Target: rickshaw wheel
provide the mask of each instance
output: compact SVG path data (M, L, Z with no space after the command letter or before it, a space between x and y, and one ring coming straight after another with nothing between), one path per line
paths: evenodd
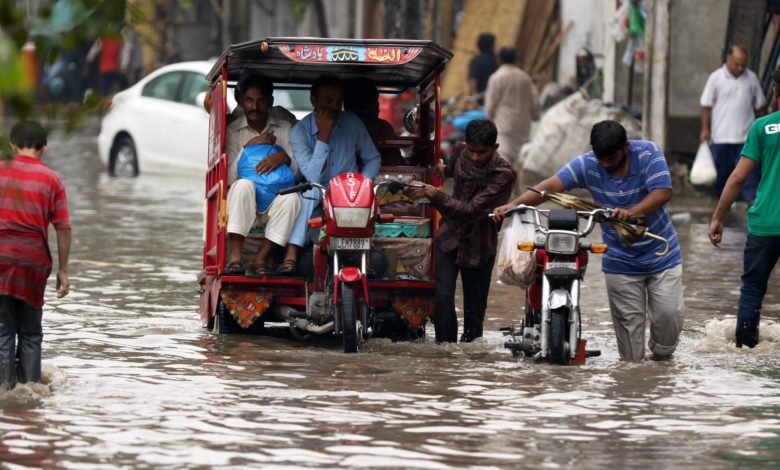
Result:
M356 314L356 308L354 286L349 283L341 283L341 314L342 336L344 351L346 353L354 353L358 351L358 343L359 337Z
M224 304L220 298L217 302L217 307L212 323L212 332L216 334L227 334L232 332L232 319L227 312Z

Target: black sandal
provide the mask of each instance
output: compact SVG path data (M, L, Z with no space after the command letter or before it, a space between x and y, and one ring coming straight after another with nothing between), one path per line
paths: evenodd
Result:
M247 270L246 276L251 277L268 277L273 275L273 271L268 268L265 264L259 264Z
M228 275L242 276L245 274L245 270L242 261L230 261L225 267L223 274Z
M287 259L282 262L282 264L277 268L276 273L277 275L288 276L295 274L296 268L296 261L291 259Z

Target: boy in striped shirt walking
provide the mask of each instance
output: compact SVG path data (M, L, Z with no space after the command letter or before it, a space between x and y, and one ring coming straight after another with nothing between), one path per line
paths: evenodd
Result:
M12 160L0 160L0 284L0 390L13 388L17 382L41 382L42 305L46 283L52 269L52 258L48 243L48 224L52 224L56 231L58 254L58 269L56 275L57 297L67 296L70 285L67 270L71 241L71 228L67 206L66 191L59 175L44 164L41 159L47 148L47 135L41 125L33 120L16 123L10 134L11 148L15 155Z

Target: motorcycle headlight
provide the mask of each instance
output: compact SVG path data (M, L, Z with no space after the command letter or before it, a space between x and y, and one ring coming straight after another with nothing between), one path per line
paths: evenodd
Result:
M362 228L367 227L371 212L371 208L350 208L338 207L333 209L336 225L341 228Z
M578 239L577 235L569 232L560 232L550 231L547 236L545 248L549 253L562 254L576 254L578 250Z

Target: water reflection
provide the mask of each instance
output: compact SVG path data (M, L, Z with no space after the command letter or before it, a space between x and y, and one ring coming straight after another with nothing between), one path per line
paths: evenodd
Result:
M200 265L200 214L203 192L198 175L145 175L133 180L109 179L97 168L90 139L74 139L51 145L50 164L63 174L69 190L74 228L72 295L60 301L49 295L44 320L44 375L54 378L44 391L0 395L0 454L7 465L92 468L273 467L507 468L528 467L635 468L692 466L712 468L779 464L780 395L777 352L780 347L780 326L772 322L780 308L780 291L771 289L766 299L761 345L754 350L736 350L733 345L733 315L738 293L744 230L738 226L727 228L723 249L715 250L707 242L705 221L699 216L677 220L684 252L687 316L679 351L670 362L619 363L598 258L592 259L584 290L584 333L589 345L604 352L581 367L554 367L513 359L496 328L506 325L522 311L519 291L495 285L487 314L486 338L470 344L396 343L384 339L371 340L359 355L343 355L335 343L297 343L285 337L214 336L199 327L196 275Z

